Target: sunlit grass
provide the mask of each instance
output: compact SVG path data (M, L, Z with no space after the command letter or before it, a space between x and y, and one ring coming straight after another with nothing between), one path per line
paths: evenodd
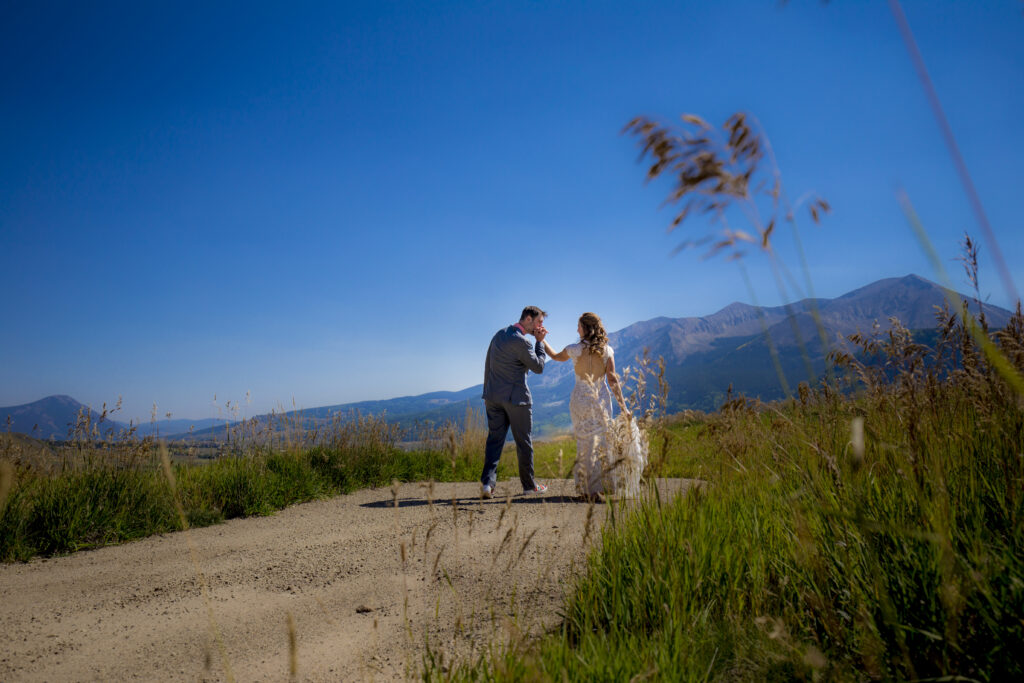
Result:
M427 678L522 680L959 680L1018 680L1024 673L1024 423L1021 399L983 359L962 323L943 318L934 348L921 347L898 326L882 346L861 340L874 365L849 357L842 359L859 390L851 394L829 384L816 391L802 386L797 399L770 405L738 399L713 416L684 416L652 434L652 465L662 473L699 475L707 485L673 501L650 497L606 528L585 569L567 596L561 628L544 638L493 643L491 653L446 673L427 663ZM1024 318L1019 311L995 340L1017 367L1024 367ZM667 456L657 460L659 437Z
M152 442L129 441L121 443L90 443L68 446L76 455L75 461L56 468L5 465L4 500L0 500L0 561L25 560L37 555L54 555L121 542L183 528ZM255 448L240 454L220 457L202 465L176 464L172 469L188 525L204 526L237 517L269 514L289 505L350 492L360 488L389 485L393 481L464 481L478 478L482 459L468 442L452 450L429 446L417 451L404 450L381 436L382 430L375 420L363 419L363 432L342 444L299 447L281 451Z
M252 433L220 457L197 458L188 454L195 449L185 444L174 445L173 469L187 524L198 528L233 518L270 514L289 505L351 492L360 488L387 486L394 481L478 481L482 467L486 430L478 413L468 408L465 420L428 429L415 450L403 447L382 419L361 417L354 423L338 424L337 434L325 430L318 434L319 445L308 446L309 437L295 429L286 437L275 434L276 446ZM31 453L32 445L8 441L0 459L4 467L0 500L0 561L25 560L37 555L55 555L122 542L181 529L153 441L128 439L112 441L72 440L59 448L59 452ZM535 442L535 473L540 478L570 477L575 455L574 439ZM508 443L499 464L499 479L518 480L514 443Z

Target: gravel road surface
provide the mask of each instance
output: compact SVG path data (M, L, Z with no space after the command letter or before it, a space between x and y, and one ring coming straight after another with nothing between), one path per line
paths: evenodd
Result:
M165 535L73 555L0 566L0 681L140 680L283 681L394 680L417 676L427 641L447 658L474 656L494 638L516 633L535 634L556 624L564 588L582 565L587 546L597 538L610 506L585 504L573 498L572 481L550 480L548 496L522 497L517 481L500 482L496 499L480 501L478 483L403 484L394 489L367 489L346 496L294 506L267 517L232 520L216 526ZM693 481L665 480L658 483L663 496L686 490Z

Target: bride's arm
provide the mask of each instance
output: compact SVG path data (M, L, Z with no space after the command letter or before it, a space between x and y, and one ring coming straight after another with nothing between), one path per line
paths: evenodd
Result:
M606 376L607 382L620 407L623 414L632 415L624 399L618 376L615 370L614 356L610 356L606 362Z
M545 351L551 360L560 361L567 361L570 357L566 349L556 353L546 340L541 343L543 343Z

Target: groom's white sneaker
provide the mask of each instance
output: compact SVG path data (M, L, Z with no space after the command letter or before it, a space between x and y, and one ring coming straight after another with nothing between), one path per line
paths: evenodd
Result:
M542 484L537 483L534 488L524 490L523 495L540 495L544 494L547 490L547 486Z
M481 496L482 499L491 499L493 495L493 488L489 485L485 485L482 487Z

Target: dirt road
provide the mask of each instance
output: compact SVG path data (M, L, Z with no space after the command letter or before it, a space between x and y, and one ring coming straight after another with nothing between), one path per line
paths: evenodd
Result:
M395 490L375 489L289 508L269 517L232 520L224 524L46 560L0 566L0 680L223 680L266 681L289 680L294 662L298 680L393 680L417 675L427 640L450 657L471 655L494 636L516 629L534 633L556 623L564 585L581 566L585 543L597 537L609 506L590 506L572 499L572 482L551 479L547 497L517 497L518 482L501 482L495 500L479 501L477 484L403 484ZM663 495L686 489L691 481L673 480L658 482Z

